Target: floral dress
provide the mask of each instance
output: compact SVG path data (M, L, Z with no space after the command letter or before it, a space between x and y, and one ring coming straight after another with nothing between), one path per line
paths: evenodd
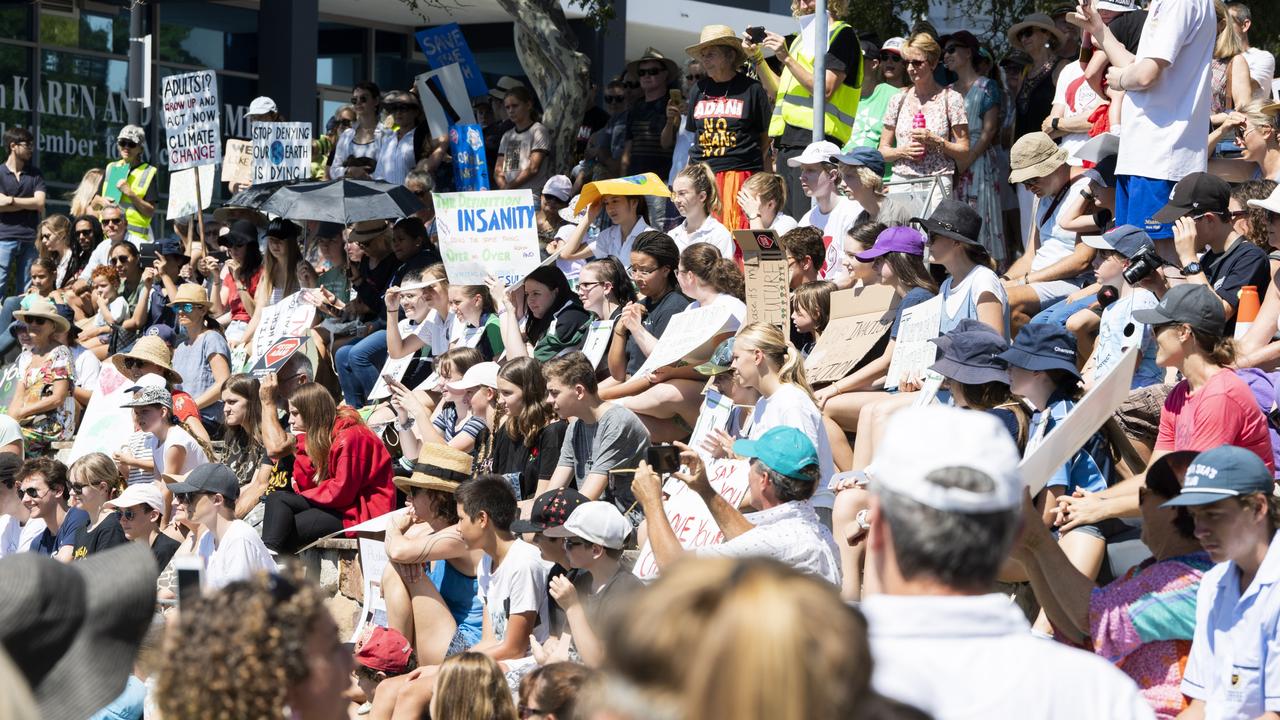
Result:
M1007 256L1001 219L1003 214L1001 198L1001 186L1007 176L1007 171L1002 169L1000 158L995 149L998 143L994 142L979 156L965 172L957 176L955 186L956 198L971 205L984 220L979 237L981 243L996 262L1001 265ZM979 76L964 96L964 105L968 121L969 134L971 146L978 142L984 129L984 116L993 107L999 106L1002 102L1000 89L991 79Z
M74 428L73 397L69 390L65 404L59 407L36 416L26 417L20 422L25 440L27 458L49 455L53 442L70 439ZM24 351L26 366L23 376L25 391L25 404L30 405L52 395L54 382L66 380L73 385L74 365L71 350L65 346L57 346L37 365L29 351ZM21 357L18 362L21 366L25 360Z

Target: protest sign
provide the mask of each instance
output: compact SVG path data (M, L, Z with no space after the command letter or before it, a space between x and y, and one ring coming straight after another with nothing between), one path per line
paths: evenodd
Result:
M1128 397L1133 376L1140 353L1140 344L1126 350L1117 366L1089 390L1060 423L1051 430L1038 447L1026 454L1019 465L1019 470L1033 497L1043 488L1058 468L1068 461L1098 429L1102 427L1115 411Z
M361 610L349 642L355 643L359 641L366 631L374 626L389 627L388 612L381 586L381 579L388 562L384 540L362 536L358 540L360 559L360 567L364 585Z
M826 329L806 360L806 373L810 382L832 382L843 378L861 364L884 341L894 318L899 298L892 288L880 284L867 287L837 291L831 295L831 318Z
M253 143L252 184L305 179L311 177L311 157L312 127L310 123L275 123L259 122L252 125Z
M253 339L253 351L250 356L254 365L267 354L268 350L285 338L293 338L308 337L314 320L316 307L306 301L305 291L299 291L283 299L278 303L263 308L261 318Z
M593 321L589 328L588 333L581 350L593 367L598 367L608 347L616 319Z
M453 158L455 186L462 191L481 191L489 189L489 180L487 158L483 140L483 130L479 124L456 124L449 130L450 151Z
M738 230L733 233L734 239L743 254L743 269L746 293L747 317L779 327L785 333L789 333L789 276L786 256L778 241L777 235L771 230Z
M238 139L228 139L226 143L226 150L224 154L221 177L221 182L230 184L249 185L253 183L253 161L252 142Z
M214 165L210 164L181 170L170 175L169 196L167 210L167 218L174 219L195 214L209 207L212 202L214 179Z
M391 397L391 390L385 378L389 376L398 381L402 381L407 371L418 359L417 354L411 354L401 358L394 358L388 357L383 366L376 382L368 397L369 402L382 400Z
M133 386L132 382L118 371L113 363L105 362L101 365L97 391L92 394L83 416L69 455L66 461L68 465L83 456L95 452L102 452L109 456L120 449L134 431L134 420L131 408L120 407L132 397L124 390Z
M127 180L129 173L129 168L126 164L118 163L111 163L107 165L103 185L103 195L106 199L118 204L121 200L122 196L118 186L120 181Z
M666 518L683 548L690 551L723 543L723 535L702 498L677 478L669 478L663 488L667 498L664 502ZM749 461L736 459L715 460L707 468L708 478L713 488L733 507L739 507L749 491L748 479ZM642 580L652 580L658 576L658 566L650 545L646 541L634 566L634 574Z
M5 412L13 401L17 392L19 376L19 366L15 363L6 367L0 377L0 413Z
M198 166L213 165L221 161L221 147L219 133L220 120L216 76L211 69L168 76L161 79L161 93L169 170L172 172Z
M634 375L638 377L650 373L659 368L677 363L702 350L700 360L706 360L714 349L714 341L722 333L732 317L731 309L727 303L717 303L709 306L687 309L671 317L666 328L646 360Z
M489 90L458 23L451 23L437 27L422 30L415 32L415 38L427 61L432 67L437 69L456 63L465 82L466 94L472 97L488 96Z
M704 462L709 462L709 458L702 449L703 441L708 438L713 430L727 430L734 405L732 399L712 389L707 389L702 405L688 444L692 448L703 457Z
M484 285L488 274L499 278L512 287L540 264L540 254L532 193L529 189L517 190L433 194L438 232L439 246L450 282L465 285Z
M937 346L929 340L939 336L943 297L939 295L927 301L903 310L893 353L885 382L885 389L895 389L904 381L916 382L922 379L927 368L933 364L937 356Z
M282 337L267 347L264 353L256 359L250 371L253 375L259 379L272 372L279 372L294 354L304 349L309 340L307 336Z

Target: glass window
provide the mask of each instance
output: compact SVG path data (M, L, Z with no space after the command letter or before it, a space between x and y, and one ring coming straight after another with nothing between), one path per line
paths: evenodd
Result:
M160 29L158 37L158 54L160 62L171 62L223 70L251 73L258 73L258 45L257 10L220 6L212 13L206 0L171 0L160 4Z
M43 50L41 57L42 86L40 102L39 165L48 183L75 186L87 169L99 167L117 158L115 139L119 129L128 121L124 100L127 84L127 61L87 56L66 52ZM36 88L30 88L33 101ZM148 142L148 147L154 149L154 142Z
M412 42L412 36L407 34L378 31L376 35L377 52L374 57L374 80L385 92L391 89L406 89L410 87L416 74L427 71L426 63L421 61L410 67L405 58L407 43ZM420 55L415 42L412 49Z
M31 40L32 36L31 29L31 4L17 4L19 5L7 4L0 8L0 37L8 39L25 40Z
M12 126L20 126L30 129L34 126L31 110L35 105L32 101L31 72L31 50L25 47L0 44L0 77L6 80L0 87L0 132Z
M349 87L364 79L363 61L365 52L367 33L366 29L337 23L320 22L319 29L316 84Z
M82 10L77 18L60 13L42 12L40 16L40 42L47 44L93 50L121 55L128 55L129 13L123 11L110 15Z

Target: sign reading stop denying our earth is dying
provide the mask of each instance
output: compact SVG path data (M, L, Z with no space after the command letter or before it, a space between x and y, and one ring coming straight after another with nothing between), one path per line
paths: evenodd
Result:
M310 123L265 123L259 122L252 125L253 184L305 179L310 177L312 130Z

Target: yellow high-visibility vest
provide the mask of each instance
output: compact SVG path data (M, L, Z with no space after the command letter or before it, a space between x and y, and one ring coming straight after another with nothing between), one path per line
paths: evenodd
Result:
M813 96L795 77L789 68L784 68L779 81L778 91L768 132L771 137L781 137L786 125L813 130ZM842 82L825 104L825 134L836 138L838 144L843 145L851 135L860 98L860 90L863 79L862 70L862 58L859 50L857 57L856 83L853 87ZM811 45L802 42L802 33L793 40L789 50L791 57L808 70L812 71L814 64ZM828 46L841 30L849 27L846 23L837 21L829 29ZM825 87L825 79L815 79L814 87Z
M136 245L148 242L150 237L150 224L152 216L148 214L144 214L136 208L130 198L122 194L119 203L124 212L129 239ZM133 192L139 197L144 197L157 172L155 168L147 163L142 163L130 170L127 177L128 183ZM118 160L108 166L123 166L126 161ZM109 169L107 175L111 175Z

